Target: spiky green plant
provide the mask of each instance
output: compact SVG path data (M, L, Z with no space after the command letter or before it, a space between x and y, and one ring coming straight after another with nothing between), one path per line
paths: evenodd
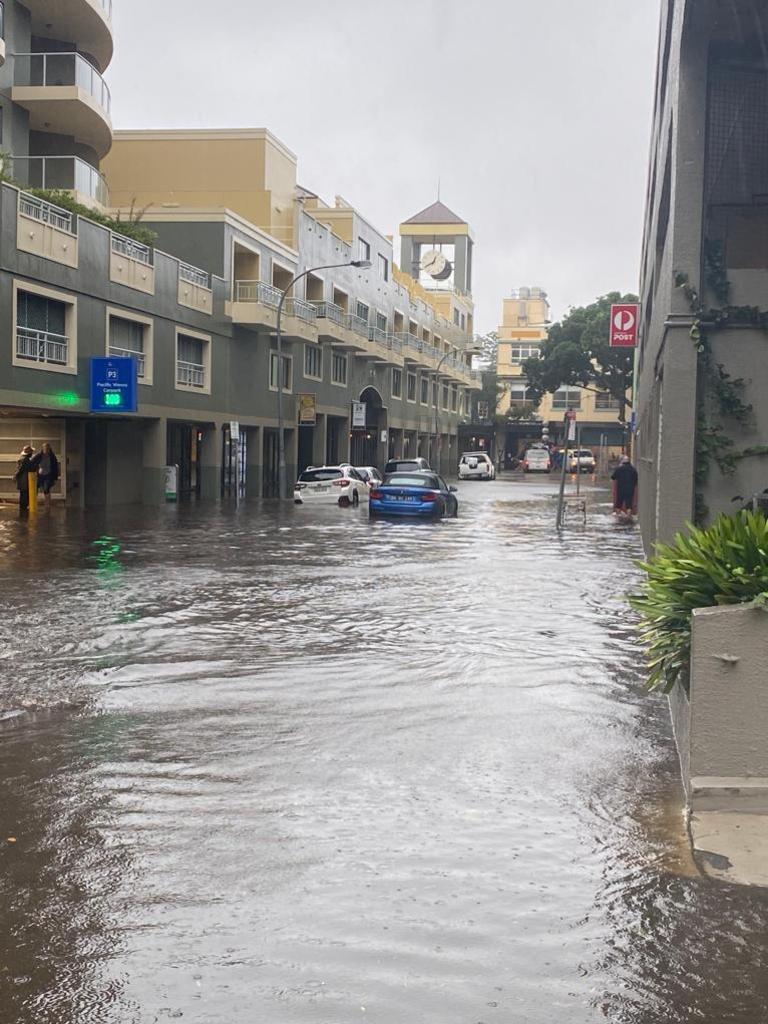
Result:
M692 613L697 608L742 604L755 601L764 606L768 600L768 521L763 513L743 511L734 515L722 515L708 528L688 527L688 534L678 534L672 545L656 545L656 555L647 563L639 563L648 575L641 592L630 597L630 604L641 613L640 633L646 645L650 671L649 688L669 692L678 681L688 690L690 669Z

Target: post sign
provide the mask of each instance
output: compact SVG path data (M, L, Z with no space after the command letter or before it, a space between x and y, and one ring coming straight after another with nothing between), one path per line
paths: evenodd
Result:
M639 316L640 306L634 302L629 304L613 304L611 310L610 347L624 348L633 348L637 346Z
M366 413L366 403L360 402L352 402L352 428L365 428L367 424Z
M577 415L575 409L569 408L564 417L567 427L567 441L575 441L577 436Z
M299 419L299 425L316 425L316 394L305 393L298 396Z
M130 357L91 357L90 363L91 375L91 411L95 413L136 413L138 406L138 361Z

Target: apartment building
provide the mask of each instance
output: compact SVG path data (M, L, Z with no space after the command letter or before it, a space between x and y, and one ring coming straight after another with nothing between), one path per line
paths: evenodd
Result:
M611 454L619 453L626 440L626 428L618 419L620 409L618 401L609 394L578 387L563 387L553 394L545 394L539 404L531 403L523 367L525 360L539 357L543 344L547 341L550 318L550 308L546 291L540 288L526 286L514 290L503 301L502 322L498 329L497 369L499 382L505 386L499 402L499 413L516 417L506 427L506 452L513 454L521 452L529 442L541 439L542 426L548 426L552 440L558 443L562 441L564 415L570 408L576 412L582 444L592 447L601 447Z
M765 326L768 307L768 147L768 70L765 54L768 20L765 6L742 0L664 0L662 14L641 282L643 310L637 368L638 446L642 529L648 551L655 540L667 541L693 517L703 521L720 511L732 511L737 494L746 499L768 487L768 410L763 399L768 385Z
M436 296L393 262L392 242L341 198L331 207L296 182L296 157L266 129L236 132L118 133L113 142L107 88L100 76L112 55L111 6L104 0L75 0L54 5L5 1L3 22L6 56L0 75L3 140L13 181L0 186L0 397L0 497L11 497L14 460L22 444L51 440L64 466L58 497L83 506L163 500L166 465L178 466L180 493L212 498L232 492L236 465L247 496L271 496L277 492L278 387L282 392L289 475L312 463L346 460L381 463L390 455L423 454L447 472L456 460L458 419L478 381L472 371L467 329L444 317L445 295ZM94 413L90 403L90 375L94 356L131 356L137 367L139 402L137 413ZM118 229L61 207L48 195L31 196L24 186L66 190L97 213L146 205L145 225L156 233L155 245L141 244ZM285 289L283 363L278 365L275 335L277 306ZM349 266L362 252L372 265L366 272ZM323 266L292 287L295 275ZM459 301L466 312L472 299L463 292Z

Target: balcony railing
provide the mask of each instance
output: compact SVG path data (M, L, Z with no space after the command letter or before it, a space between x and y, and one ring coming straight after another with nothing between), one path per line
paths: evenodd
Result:
M24 326L17 326L16 333L16 354L18 358L56 365L68 365L68 337L54 333L35 330Z
M368 331L368 337L371 342L376 342L388 348L388 340L392 337L386 331L374 326L369 326Z
M36 156L32 157L10 157L14 179L25 187L78 192L105 207L109 205L109 193L106 181L99 171L77 156Z
M316 310L317 317L323 319L328 319L340 326L344 326L344 319L345 315L343 309L339 306L333 303L324 301L315 301L313 304Z
M146 358L144 353L118 347L110 345L109 351L109 355L120 358L132 358L136 360L137 364L137 375L139 379L145 378Z
M19 197L19 212L23 215L39 221L71 234L76 234L74 215L68 211L22 192Z
M344 326L348 329L368 339L369 326L368 322L359 317L354 314L345 314L344 319Z
M408 347L421 352L423 343L416 335L407 332L405 333L399 333L395 335L396 339L400 342L403 347Z
M179 262L179 278L206 289L210 288L210 277L208 273L186 263Z
M4 4L3 0L0 0L0 39L5 39L4 20Z
M235 281L235 302L254 302L263 304L276 309L279 303L282 292L277 288L264 282L254 281Z
M21 87L45 87L76 86L88 93L108 115L111 109L111 96L108 86L96 68L80 54L72 52L61 53L42 53L16 54L14 60L14 85Z
M284 302L284 310L286 315L296 317L308 323L314 323L316 319L317 313L314 305L302 299L292 297L288 297Z
M111 244L112 252L116 254L143 264L150 266L152 265L152 252L151 248L125 236L112 233Z
M177 383L188 386L201 388L205 387L205 365L181 360L177 360Z

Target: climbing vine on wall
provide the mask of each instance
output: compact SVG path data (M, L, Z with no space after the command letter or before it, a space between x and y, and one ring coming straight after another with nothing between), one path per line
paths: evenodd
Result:
M684 292L694 317L690 335L697 351L700 386L698 400L695 477L699 489L706 481L714 463L724 475L732 475L741 459L768 454L768 445L755 445L739 450L722 424L711 422L707 414L711 401L721 417L746 426L753 416L753 405L744 403L743 394L746 383L744 379L732 377L722 363L715 362L710 338L716 331L735 326L750 326L768 333L768 311L762 311L758 307L729 305L730 289L722 242L707 242L704 251L704 270L706 283L722 306L718 308L704 309L698 292L685 273L675 273L675 285ZM695 520L700 524L708 513L701 491L696 492Z

